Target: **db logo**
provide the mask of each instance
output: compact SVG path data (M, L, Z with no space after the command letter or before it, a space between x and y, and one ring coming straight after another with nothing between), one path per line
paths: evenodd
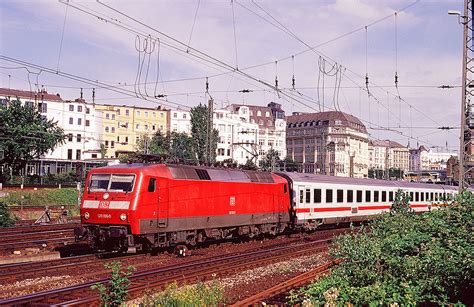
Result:
M110 204L110 201L100 201L99 204L99 209L108 209Z

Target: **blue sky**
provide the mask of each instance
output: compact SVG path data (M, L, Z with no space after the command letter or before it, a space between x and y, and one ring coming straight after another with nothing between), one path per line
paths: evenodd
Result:
M450 149L457 149L459 129L448 132L432 129L439 126L459 126L461 89L436 89L437 85L461 85L462 28L455 17L447 15L448 9L462 10L462 1L362 1L348 0L326 1L184 1L100 1L130 16L219 60L244 71L253 77L273 84L277 75L280 88L291 88L291 80L294 72L298 92L285 90L292 98L277 95L275 91L237 73L198 60L183 51L176 51L165 44L175 44L170 39L119 14L95 1L68 1L72 5L112 18L145 34L150 34L155 46L154 53L145 59L140 80L149 86L135 86L139 61L145 53L136 51L136 35L57 1L4 0L0 2L0 54L62 72L76 75L126 89L131 96L97 87L96 96L98 102L141 105L192 106L205 101L205 77L223 73L209 79L210 92L219 107L230 103L265 104L271 101L279 101L287 112L319 110L324 92L324 104L331 109L338 108L361 118L374 138L391 139L406 145L411 135L410 145L445 146L447 142ZM91 98L92 86L44 71L32 69L30 75L24 68L10 69L23 66L0 59L0 86L23 89L35 88L36 78L51 93L60 93L64 99L76 99L82 86L86 100ZM357 29L362 29L311 51L299 54L308 47L269 22L282 24L308 45L315 46ZM325 75L322 87L321 61L325 61L327 71L335 63L340 66L338 98L334 99L335 76ZM167 101L146 101L133 97L138 87L141 93L167 95ZM394 83L395 69L399 76L399 93L406 103L400 103ZM370 100L365 90L365 73L369 75ZM408 9L398 14L395 22L395 12L411 4ZM252 89L251 93L241 94L241 89ZM188 78L197 78L178 82L168 81ZM252 69L243 69L254 65L260 65ZM161 43L158 54L158 38ZM372 23L386 17L382 22Z

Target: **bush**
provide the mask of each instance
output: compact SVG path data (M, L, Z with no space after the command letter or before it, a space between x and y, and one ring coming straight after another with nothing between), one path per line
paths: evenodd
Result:
M62 189L43 189L35 191L29 190L23 190L9 191L8 196L3 199L5 203L10 206L16 206L22 204L25 206L43 206L47 205L51 206L58 205L72 205L77 204L78 191L74 188L64 188Z
M344 235L336 239L331 253L334 258L343 260L341 264L334 268L330 275L290 295L290 302L299 302L306 299L316 304L388 305L392 304L415 305L425 303L447 304L460 301L471 306L473 302L471 294L474 293L474 257L472 251L474 244L474 237L472 233L474 217L474 198L471 193L465 192L457 198L456 202L446 207L421 215L416 215L410 209L403 210L402 204L408 200L402 194L397 198L401 203L396 204L393 212L384 214L358 230L353 230L351 234Z
M1 202L0 203L0 227L10 227L14 225L15 224L15 220L11 215L10 211L8 207L5 203Z
M126 271L121 271L121 263L117 261L113 261L115 262L108 263L104 265L106 269L111 269L111 277L109 281L105 284L97 283L90 288L99 292L100 299L103 305L108 306L120 306L125 302L129 287L131 282L130 282L129 278L135 269L133 266L129 266Z
M205 283L201 282L197 284L184 286L180 288L176 282L169 285L167 287L164 291L154 296L145 298L142 305L149 306L177 306L217 306L224 301L224 288L216 281L211 281L213 282Z

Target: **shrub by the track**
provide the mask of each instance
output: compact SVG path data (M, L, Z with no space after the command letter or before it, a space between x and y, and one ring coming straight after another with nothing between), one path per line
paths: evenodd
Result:
M331 253L334 258L341 259L342 263L335 268L330 275L295 293L290 296L292 302L308 300L317 305L390 305L394 304L405 305L413 305L432 303L443 305L451 303L461 302L469 306L473 306L474 280L474 255L472 251L474 244L473 226L474 216L474 196L468 191L459 196L456 202L446 207L421 215L402 209L406 199L401 198L396 211L382 215L365 227L336 239Z

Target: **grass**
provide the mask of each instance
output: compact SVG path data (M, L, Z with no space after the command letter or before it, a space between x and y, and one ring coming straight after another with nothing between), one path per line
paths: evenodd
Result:
M19 206L23 203L23 206L46 206L73 205L77 204L77 190L74 188L65 188L61 189L44 189L40 190L8 191L8 196L3 198L2 201L9 206Z

